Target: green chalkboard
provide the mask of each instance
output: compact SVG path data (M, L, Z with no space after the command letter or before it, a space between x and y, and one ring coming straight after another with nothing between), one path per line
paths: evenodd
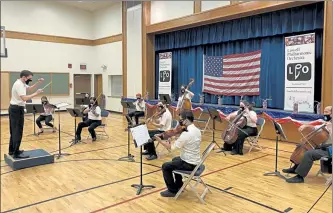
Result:
M69 95L69 73L34 73L33 78L32 77L33 81L29 84L31 85L35 84L40 78L44 78L44 81L37 87L42 89L43 88L52 81L52 83L43 90L45 91L41 94L44 95ZM10 75L10 92L12 87L12 86L19 77L20 73L21 72L11 72ZM35 91L31 91L27 92L27 94L31 94L37 90L33 90Z
M57 95L69 95L69 73L52 73L51 78L52 76L52 84L51 86L52 90L52 94Z

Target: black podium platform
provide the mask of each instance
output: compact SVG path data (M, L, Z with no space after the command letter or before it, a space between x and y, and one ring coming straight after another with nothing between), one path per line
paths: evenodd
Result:
M38 149L34 150L24 151L24 155L29 155L29 158L20 159L16 158L7 154L4 155L5 162L14 170L18 170L20 169L32 167L41 165L54 163L54 156L42 149Z

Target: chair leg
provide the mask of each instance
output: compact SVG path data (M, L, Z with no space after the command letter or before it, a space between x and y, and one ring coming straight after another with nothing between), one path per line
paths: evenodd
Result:
M195 187L190 183L187 185L189 185L191 189L202 203L205 204L205 200L204 202L202 195L198 194L198 193Z

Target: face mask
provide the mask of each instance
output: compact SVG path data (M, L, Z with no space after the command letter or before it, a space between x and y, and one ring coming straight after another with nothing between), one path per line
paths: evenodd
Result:
M24 82L28 85L29 85L29 83L33 80L29 79Z
M137 100L140 100L142 98L138 97L137 96Z
M324 115L324 120L326 121L330 121L331 119L331 115Z
M245 107L240 107L240 110L244 111Z
M46 104L48 102L44 100L43 99L42 104Z

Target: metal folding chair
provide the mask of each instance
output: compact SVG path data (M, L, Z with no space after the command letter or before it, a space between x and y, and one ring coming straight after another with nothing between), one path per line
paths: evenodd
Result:
M326 180L326 185L330 184L332 181L332 158L330 157L322 157L320 160L320 168L316 175L317 176L322 175ZM331 174L330 176L326 176L325 174Z
M207 129L210 131L211 131L211 128L209 127L210 119L211 121L210 115L208 119L201 119L202 114L206 113L208 112L206 112L202 109L200 114L197 119L196 117L194 120L196 122L200 125L201 123L205 124L204 128L202 129L201 127L200 129L202 133L203 135Z
M211 192L207 185L204 182L201 177L201 176L205 169L205 165L203 165L203 164L209 155L210 153L214 148L216 144L215 143L211 143L202 154L202 158L199 164L195 167L193 171L176 170L172 172L175 174L178 174L182 176L183 180L185 180L183 185L174 198L174 199L178 199L180 195L185 189L187 185L189 185L191 189L201 202L201 203L205 204L204 198L208 192L212 193ZM204 188L203 192L200 195L198 191L197 192L197 187L200 183ZM195 183L193 186L191 183L192 179Z
M250 148L248 152L249 154L253 148L257 148L261 150L262 150L262 148L258 143L258 141L265 124L265 119L263 118L259 118L258 117L256 125L260 127L258 134L256 135L258 136L254 136L248 137L246 139L250 146Z

